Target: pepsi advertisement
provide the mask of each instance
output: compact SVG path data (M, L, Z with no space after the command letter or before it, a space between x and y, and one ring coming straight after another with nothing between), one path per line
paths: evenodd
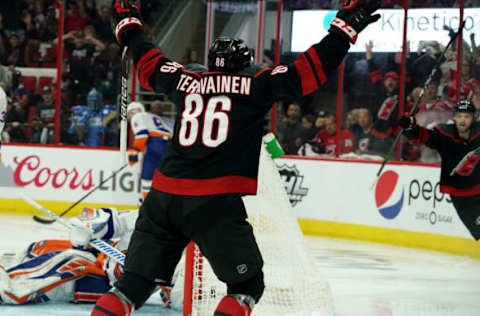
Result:
M288 159L278 159L276 163L281 176L285 183L285 188L298 218L347 223L458 237L470 239L470 235L458 217L449 196L439 191L440 168L435 166L419 166L404 164L389 164L372 187L374 180L380 164L369 162L352 162L328 160Z

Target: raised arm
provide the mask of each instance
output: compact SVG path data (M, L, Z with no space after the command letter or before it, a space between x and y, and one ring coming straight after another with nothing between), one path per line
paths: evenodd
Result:
M181 64L172 61L164 56L159 48L158 48L144 35L144 24L138 9L138 2L133 0L114 0L113 9L112 24L117 41L122 46L127 46L131 54L137 70L140 85L147 90L159 92L167 92L175 86L179 78L179 69L183 67Z
M271 78L270 83L267 87L266 93L272 93L274 98L280 98L288 96L296 97L306 95L315 91L326 82L328 75L337 69L347 53L351 43L356 43L358 34L370 24L376 22L381 16L377 14L373 14L380 6L380 1L376 0L361 0L359 1L352 1L352 5L348 5L337 13L336 17L332 20L328 35L319 42L300 55L296 61L292 64L287 66L279 66L270 72Z

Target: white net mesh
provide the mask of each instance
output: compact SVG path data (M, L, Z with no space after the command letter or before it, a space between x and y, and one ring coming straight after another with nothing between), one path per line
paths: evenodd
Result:
M258 196L245 196L244 200L249 217L249 221L254 228L255 235L264 259L264 269L266 289L262 298L253 311L252 315L258 316L262 315L329 316L333 315L333 301L328 283L316 270L306 247L299 227L274 162L264 148L262 148L260 163ZM226 293L226 286L216 278L206 259L201 256L199 250L195 247L193 266L192 316L211 316L218 302ZM175 284L182 282L183 270Z

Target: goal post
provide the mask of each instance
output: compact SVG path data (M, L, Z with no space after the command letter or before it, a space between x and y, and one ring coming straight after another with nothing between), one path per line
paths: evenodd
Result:
M333 316L333 300L328 282L321 275L315 267L314 262L304 242L303 236L284 188L283 182L273 161L263 145L260 158L258 191L256 196L247 196L243 198L252 227L264 260L264 276L266 288L263 297L253 310L253 315L260 316L282 315L309 316ZM185 258L185 270L180 273L176 283L178 285L183 277L184 285L183 316L211 316L220 300L226 293L226 285L218 280L208 262L201 254L197 246L192 243L187 247Z

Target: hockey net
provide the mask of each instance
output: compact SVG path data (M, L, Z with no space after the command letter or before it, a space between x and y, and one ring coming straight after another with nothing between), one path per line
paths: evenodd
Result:
M262 145L259 170L259 186L257 196L243 197L249 217L249 221L254 229L255 235L264 259L265 291L263 297L255 307L252 314L258 316L286 315L305 316L333 316L333 300L329 286L316 269L305 245L302 234L284 188L281 178L271 157ZM216 278L209 264L195 245L191 244L187 247L185 265L185 271L180 272L176 284L181 283L184 276L184 315L191 316L211 316L220 300L226 293L226 286Z

